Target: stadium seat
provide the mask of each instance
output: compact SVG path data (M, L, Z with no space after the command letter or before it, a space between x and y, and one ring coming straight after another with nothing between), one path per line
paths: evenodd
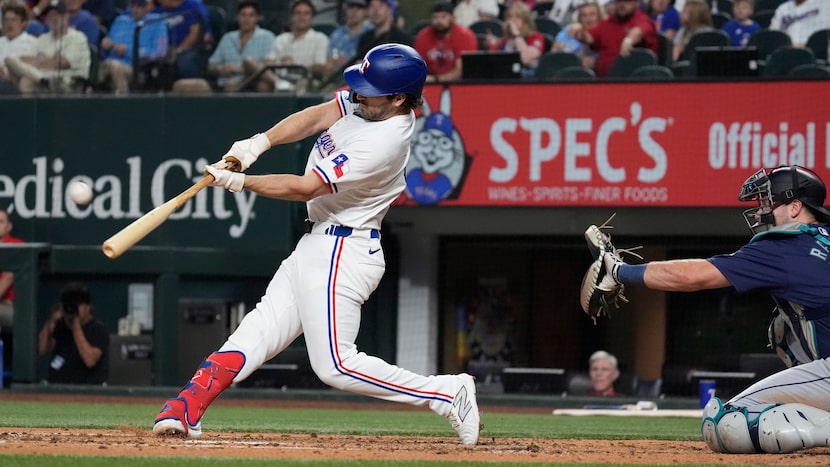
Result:
M547 52L540 57L538 65L535 71L535 77L538 79L548 79L553 78L556 72L566 67L581 67L580 58L575 53L561 52Z
M624 56L620 55L616 57L609 70L608 75L609 78L626 78L630 77L634 70L642 66L653 65L657 65L657 58L655 53L649 49L639 48L634 48L628 56Z
M556 36L545 33L541 33L543 37L544 41L544 46L543 53L548 52L550 51L555 41L555 37Z
M707 0L710 6L713 13L722 12L727 13L731 15L733 8L733 0Z
M532 11L535 12L537 17L547 17L551 9L553 8L554 2L550 1L545 2L536 2L534 6L532 7Z
M673 41L668 36L663 33L658 32L658 49L657 56L658 64L667 67L671 67L673 60Z
M830 79L830 69L826 65L812 64L798 65L790 70L788 76L802 78L817 78Z
M696 48L701 47L724 46L730 45L730 38L726 32L719 30L706 30L704 31L700 31L692 35L681 53L678 61L692 60Z
M536 27L539 32L545 33L555 37L561 30L562 28L557 22L549 18L545 17L536 17L535 20Z
M790 46L778 48L768 56L763 68L763 76L775 76L779 77L788 75L794 67L801 65L815 64L815 59L811 50L807 48L800 48Z
M319 23L314 25L313 23L312 28L317 31L323 33L329 37L333 31L338 27L338 24L330 23Z
M410 29L410 34L414 35L412 36L417 36L418 33L424 28L432 24L430 19L421 19L416 22Z
M213 34L213 40L215 46L227 30L227 15L224 8L214 5L207 5L206 7L208 11L211 30Z
M732 19L731 14L724 12L720 11L716 13L711 14L712 17L713 25L716 29L722 29L724 25Z
M762 29L752 34L748 41L747 46L752 47L756 47L758 51L758 59L764 62L769 54L778 48L792 45L790 36L783 32L774 30Z
M768 10L773 11L777 9L780 5L787 0L756 0L754 6L755 11L763 11Z
M656 80L669 80L674 79L674 75L671 69L660 65L647 65L636 68L630 75L633 78L648 78Z
M822 29L811 34L806 43L806 47L812 50L817 62L822 63L826 63L828 60L828 44L830 44L830 29Z
M503 23L499 20L481 20L473 23L469 27L474 33L479 34L487 34L488 32L500 38L503 34Z
M77 77L73 78L75 86L84 94L89 94L95 92L98 87L98 81L100 62L99 48L93 44L88 44L90 56L90 64L87 77Z
M594 72L581 66L569 66L558 70L554 75L555 80L593 80L597 77Z
M762 29L766 29L769 27L770 23L775 11L773 10L758 10L757 7L755 13L750 17L760 25Z

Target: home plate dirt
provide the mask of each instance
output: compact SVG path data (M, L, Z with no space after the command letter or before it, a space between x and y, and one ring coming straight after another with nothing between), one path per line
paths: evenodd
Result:
M4 454L35 454L105 456L190 456L354 460L447 460L492 462L650 464L791 465L827 465L830 448L814 449L789 455L728 455L712 453L702 442L532 439L500 438L482 438L478 446L466 447L458 444L455 438L295 434L225 433L207 433L197 440L169 437L155 437L149 429L129 427L107 430L6 428L0 428L0 451Z

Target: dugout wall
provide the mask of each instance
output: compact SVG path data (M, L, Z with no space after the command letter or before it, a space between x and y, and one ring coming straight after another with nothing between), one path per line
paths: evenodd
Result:
M462 287L448 270L474 278L475 266L491 258L490 267L519 271L529 281L545 272L548 260L557 275L534 288L552 287L551 307L524 311L539 321L524 324L541 334L522 342L518 364L579 367L593 345L601 345L622 354L632 371L653 378L666 358L687 357L691 339L672 341L665 311L676 303L670 296L637 331L631 321L616 320L600 330L586 326L570 304L573 284L563 279L581 276L583 228L618 212L617 227L625 243L654 245L656 257L684 252L724 252L748 238L734 198L739 182L758 164L803 163L828 180L829 153L827 112L800 103L830 98L826 83L808 81L781 83L660 83L468 85L427 86L425 110L418 120L418 131L453 142L435 167L423 164L425 148L414 146L407 192L390 212L383 230L390 264L378 304L367 307L359 340L360 348L418 372L454 371L464 350L459 349L452 287ZM259 200L217 189L206 190L118 261L107 260L98 249L103 239L199 179L202 164L215 160L233 141L259 131L291 112L322 100L321 96L298 97L254 96L160 97L0 98L0 158L0 204L13 206L14 234L30 243L18 250L0 246L0 267L19 271L16 334L33 338L64 280L81 278L92 285L97 314L114 331L126 307L126 287L135 282L155 284L154 384L179 385L176 312L182 297L252 302L301 232L302 204ZM301 170L312 139L273 150L252 168L252 173ZM15 381L33 382L43 375L31 341L15 339ZM92 183L97 195L90 207L78 208L66 200L65 187L74 178ZM574 324L578 338L568 342L543 331L557 325L562 333ZM539 254L508 246L512 243L524 248L533 243L556 248ZM641 349L632 348L633 331L649 335ZM523 257L536 262L535 270L522 271ZM570 314L565 321L550 319L556 311ZM506 251L499 256L488 256L496 247ZM684 332L698 323L681 323Z

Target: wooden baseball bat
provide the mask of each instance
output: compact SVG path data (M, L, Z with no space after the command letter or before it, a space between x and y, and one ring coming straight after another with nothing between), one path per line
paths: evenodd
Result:
M204 178L175 197L145 214L112 236L103 243L102 249L105 255L111 259L117 258L160 225L172 214L200 191L211 184L214 180L214 175L206 174Z

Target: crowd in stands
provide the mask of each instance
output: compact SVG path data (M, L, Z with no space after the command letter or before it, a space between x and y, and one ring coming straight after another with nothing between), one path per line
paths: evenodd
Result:
M393 42L414 46L429 64L429 83L463 80L463 54L517 54L522 69L516 78L546 80L562 76L595 78L637 76L636 69L616 64L636 55L638 64L668 69L668 77L694 76L694 53L699 46L757 47L762 66L772 50L758 44L767 31L779 31L789 38L775 48L809 49L813 56L814 76L830 75L827 62L830 2L821 0L441 0L429 4L427 16L407 18L400 14L400 0L2 0L2 35L0 39L0 93L86 92L187 91L216 92L302 92L336 87L342 84L342 71L376 45ZM273 4L286 4L282 9L274 9Z

